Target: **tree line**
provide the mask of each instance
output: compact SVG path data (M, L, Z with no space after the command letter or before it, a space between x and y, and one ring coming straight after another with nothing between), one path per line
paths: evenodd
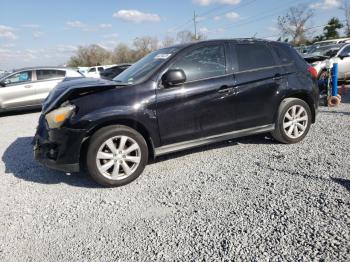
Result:
M318 25L316 26L312 25L312 20L314 16L314 10L304 4L289 8L285 15L278 16L277 23L280 36L278 40L288 42L296 46L307 44L311 44L315 42L343 37L350 37L350 0L343 0L339 8L344 12L344 19L340 19L336 17L331 18L326 25ZM323 28L323 33L315 36L315 31L318 27ZM343 36L340 32L341 29L345 29Z
M76 54L69 59L67 66L72 67L79 67L77 66L86 67L100 65L115 64L132 63L140 59L149 53L160 48L167 47L172 45L207 39L204 34L198 34L196 37L192 32L185 30L177 33L176 38L168 36L161 41L156 37L144 36L135 38L131 46L121 43L114 48L114 50L108 50L99 45L95 44L78 47Z

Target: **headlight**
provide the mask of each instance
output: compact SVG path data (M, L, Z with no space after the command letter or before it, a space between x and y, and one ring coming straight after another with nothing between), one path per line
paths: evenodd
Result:
M68 104L68 105L61 107L52 111L45 116L45 117L50 128L52 129L61 127L64 122L70 117L71 117L74 112L76 107L74 105Z

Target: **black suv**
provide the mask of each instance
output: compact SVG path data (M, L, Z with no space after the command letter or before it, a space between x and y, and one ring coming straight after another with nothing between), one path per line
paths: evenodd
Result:
M130 67L111 81L94 79L67 80L58 85L45 101L34 141L36 159L48 167L67 172L77 172L84 167L98 183L108 186L119 186L131 182L141 174L150 158L210 143L253 134L270 132L275 139L283 143L295 143L301 141L308 133L311 123L315 122L319 96L316 81L317 73L288 44L252 39L238 39L234 40L215 40L178 45L158 50L148 55Z

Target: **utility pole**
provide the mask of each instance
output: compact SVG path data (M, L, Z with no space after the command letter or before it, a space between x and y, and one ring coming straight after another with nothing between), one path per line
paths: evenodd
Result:
M195 40L199 39L197 37L197 16L195 10L194 12L193 20L194 26L194 32Z

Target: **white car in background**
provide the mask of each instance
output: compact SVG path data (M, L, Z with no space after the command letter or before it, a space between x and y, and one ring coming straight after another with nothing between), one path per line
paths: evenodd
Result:
M78 72L83 73L81 74L85 75L89 69L89 67L77 67Z
M87 77L94 78L100 78L100 73L104 71L105 67L103 66L93 66L95 67L91 67L83 74Z
M48 95L51 90L55 88L57 84L61 82L66 78L80 78L85 76L73 69L56 67L34 67L32 68L25 68L17 70L1 78L0 79L0 112L13 110L35 108L40 107L42 103Z
M335 39L327 40L316 42L312 45L321 46L325 46L335 44L341 44L350 43L350 38L341 38L339 39Z

